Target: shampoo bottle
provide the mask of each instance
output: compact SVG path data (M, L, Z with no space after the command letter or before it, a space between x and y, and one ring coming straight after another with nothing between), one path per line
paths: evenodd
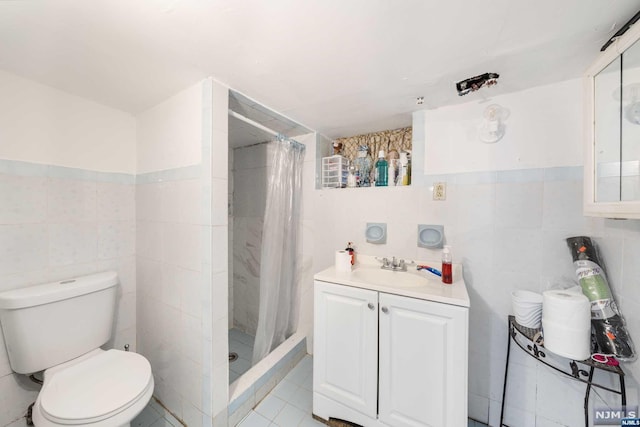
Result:
M347 178L347 187L351 188L355 188L357 186L356 169L354 165L350 165L352 166L349 166L349 170Z
M452 284L453 280L452 279L452 256L450 250L450 246L445 245L443 249L442 256L442 282L446 284Z

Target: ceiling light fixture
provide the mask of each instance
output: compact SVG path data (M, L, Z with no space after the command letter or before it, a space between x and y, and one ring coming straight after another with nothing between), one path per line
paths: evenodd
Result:
M456 88L459 96L463 96L471 92L477 91L479 89L484 86L492 86L497 84L497 80L500 75L496 73L484 73L484 74L472 77L461 81L456 84Z

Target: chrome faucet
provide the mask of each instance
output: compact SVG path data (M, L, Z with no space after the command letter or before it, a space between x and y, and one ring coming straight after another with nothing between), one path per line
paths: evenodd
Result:
M407 271L407 262L403 259L398 259L394 256L391 260L385 257L380 260L382 263L381 269L389 270L394 271ZM413 264L413 261L409 261L409 264Z

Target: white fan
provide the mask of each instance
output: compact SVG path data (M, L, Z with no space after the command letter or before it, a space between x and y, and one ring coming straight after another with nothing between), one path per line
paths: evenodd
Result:
M498 104L491 104L484 111L484 119L479 128L479 139L485 143L496 143L504 136L506 127L504 121L509 117L509 111Z

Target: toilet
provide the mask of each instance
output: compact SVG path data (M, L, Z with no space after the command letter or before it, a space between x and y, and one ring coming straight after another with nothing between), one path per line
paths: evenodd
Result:
M11 367L15 373L30 374L45 370L42 388L33 407L32 416L35 427L75 426L110 427L127 426L145 407L153 394L154 382L149 362L141 355L131 352L116 350L103 350L99 348L110 340L114 319L118 278L115 272L109 271L62 281L0 292L0 320Z

